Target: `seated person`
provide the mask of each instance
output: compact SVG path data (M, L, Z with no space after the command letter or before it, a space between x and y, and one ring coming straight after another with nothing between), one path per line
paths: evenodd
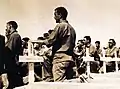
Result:
M116 45L115 47L116 43L114 39L109 39L108 46L105 52L105 57L111 57L112 58L117 57L117 49ZM115 62L107 62L107 66L106 66L107 68L107 72L113 72L115 69Z

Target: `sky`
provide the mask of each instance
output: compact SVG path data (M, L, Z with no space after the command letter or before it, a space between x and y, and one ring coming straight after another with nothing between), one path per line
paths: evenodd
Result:
M91 36L93 45L96 40L102 41L101 42L102 45L106 45L108 41L110 38L114 38L116 40L117 44L117 46L120 46L120 0L0 0L0 34L4 35L6 26L6 22L12 20L16 21L19 25L18 31L22 37L28 37L32 39L33 40L37 39L37 37L42 36L43 33L49 31L47 30L52 29L54 28L56 24L54 19L53 17L54 9L59 6L64 6L68 11L68 18L67 18L70 24L75 28L77 36L77 40L82 38L87 35Z

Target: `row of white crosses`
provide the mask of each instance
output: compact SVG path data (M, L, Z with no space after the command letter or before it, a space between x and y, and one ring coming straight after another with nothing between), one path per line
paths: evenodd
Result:
M117 58L117 54L115 52L115 57L113 58L109 57L105 57L105 51L103 52L104 56L99 58L101 59L99 60L103 61L103 70L105 74L106 72L106 63L112 61L116 62L115 63L115 67L117 73L118 72L118 68L119 70L118 65L118 61L120 61L120 58ZM95 61L94 58L95 57L90 57L89 54L89 48L86 48L86 57L83 57L83 60L87 62L87 73L89 76L90 72L90 63L91 61Z
M19 56L19 62L28 62L28 66L29 72L28 79L29 83L34 83L34 79L35 81L34 76L34 63L37 62L44 62L44 61L43 57L39 56L35 56L34 53L34 46L33 48L35 42L36 43L40 43L37 41L29 41L28 44L28 56Z
M37 62L44 62L44 61L43 57L37 56L34 55L34 46L33 48L34 44L35 43L39 43L39 41L29 41L28 44L28 56L19 56L19 62L28 62L29 74L29 83L34 83L34 79L35 81L34 76L34 63ZM115 58L107 57L103 56L105 57L101 57L100 60L103 61L103 69L105 74L106 72L106 62L113 61L115 61L116 67L116 72L118 72L118 61L120 61L120 58L116 58L118 57L116 55ZM95 60L94 59L94 58L89 56L89 48L87 48L86 51L86 57L83 57L83 60L87 62L87 73L89 76L90 72L90 62Z

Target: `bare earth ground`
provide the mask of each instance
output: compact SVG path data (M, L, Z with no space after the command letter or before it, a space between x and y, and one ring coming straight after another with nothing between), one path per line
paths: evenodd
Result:
M79 83L75 82L75 80L72 81L74 82L36 82L32 84L30 84L20 87L14 88L17 89L120 89L120 72L115 73L114 71L113 73L99 74L92 74L90 75L94 78L92 79L91 80L90 78L89 83Z

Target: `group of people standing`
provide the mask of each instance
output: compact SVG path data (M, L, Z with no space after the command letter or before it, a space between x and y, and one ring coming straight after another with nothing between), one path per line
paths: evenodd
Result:
M95 47L91 44L91 40L90 36L85 36L82 40L78 40L77 46L75 46L76 37L76 33L74 29L69 23L67 20L67 16L68 14L67 10L63 7L57 7L54 11L54 18L58 24L57 24L53 30L49 30L48 34L44 34L44 37L38 37L39 43L35 45L34 50L35 48L34 54L40 56L44 57L44 62L40 64L34 64L40 66L41 64L43 69L42 79L43 81L52 82L56 82L63 81L67 79L71 79L75 77L76 77L74 69L76 65L78 69L78 74L81 74L85 72L85 70L83 67L81 71L81 65L83 61L82 57L85 56L89 55L90 57L94 57L95 61L90 63L91 65L91 71L95 72L99 70L102 66L102 63L99 58L103 56L102 49L100 49L100 41L95 41L96 47ZM1 78L5 73L8 80L7 84L1 79L2 83L3 83L1 87L7 87L4 89L12 89L15 87L23 85L23 75L27 75L27 71L26 73L27 67L25 71L24 68L21 68L21 65L25 65L20 63L19 62L19 55L28 55L27 53L27 49L29 38L25 38L23 43L20 35L18 33L16 29L18 28L18 24L14 21L8 21L6 25L6 35L5 33L7 40L5 44L5 37L1 35L0 36L0 68ZM116 46L114 39L110 39L108 47L105 47L106 52L105 56L108 57L115 57L115 53L116 49L115 44ZM37 75L42 71L38 68L36 74L35 72L36 78L38 78ZM109 67L109 64L114 65L113 61L112 63L107 63ZM43 51L43 49L47 50L48 51ZM25 74L23 73L22 75L22 72L26 72Z
M54 11L54 17L56 21L56 23L58 23L50 35L45 39L39 40L40 44L45 45L48 47L52 47L51 52L52 50L51 60L52 58L52 71L51 69L53 76L53 80L51 81L64 81L65 79L69 79L73 78L73 72L71 71L74 63L74 61L72 57L73 53L73 50L75 46L76 34L74 29L69 23L66 19L68 14L67 10L63 7L57 7ZM0 58L1 56L0 68L1 76L6 73L8 80L9 85L8 83L7 89L12 89L15 87L22 85L23 82L21 76L22 78L20 71L21 70L19 64L20 66L19 59L19 55L21 54L22 42L21 38L16 29L17 29L18 25L15 21L9 21L6 25L6 35L5 33L7 40L6 44L5 42L5 37L3 36L1 36L1 48L0 53L1 51ZM3 86L5 89L5 83L3 80ZM44 66L43 68L45 68Z

